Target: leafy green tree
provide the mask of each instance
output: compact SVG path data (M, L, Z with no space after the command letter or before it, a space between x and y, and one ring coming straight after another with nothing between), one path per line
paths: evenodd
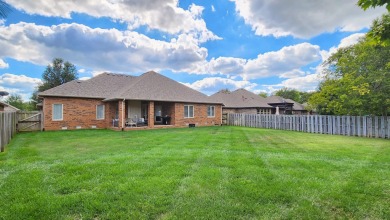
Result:
M284 87L274 92L274 95L282 97L287 99L291 99L298 102L300 98L300 95L298 90L294 89L292 89Z
M300 97L299 101L296 101L302 104L305 103L307 103L309 99L315 92L304 92L300 91Z
M52 64L49 64L44 72L42 76L43 84L38 87L38 91L44 91L51 88L61 85L67 82L69 82L78 78L77 70L75 66L69 62L68 61L64 62L63 59L59 58L55 58L52 62Z
M308 92L300 91L296 89L293 89L284 87L284 88L281 89L274 92L274 95L276 95L284 98L293 100L299 103L304 103L308 102L309 97L314 93L312 92Z
M268 96L269 95L265 92L260 92L258 95L264 98L267 98Z
M222 89L218 91L221 93L223 93L228 94L232 92L230 90L226 88L227 89Z
M78 78L78 75L76 67L71 63L67 61L65 63L63 59L59 58L55 58L54 60L53 58L52 64L49 64L42 75L42 79L43 83L37 87L37 90L33 92L32 96L31 97L32 102L38 103L39 102L38 97L38 93L55 87L63 84L67 82L69 82Z
M354 45L340 49L327 60L324 64L328 66L326 77L319 87L318 91L310 97L309 102L311 108L315 108L319 113L324 114L355 115L380 115L387 116L390 111L390 98L388 94L390 94L390 46L372 45L367 39L363 39L362 41Z
M368 41L373 44L378 44L382 46L390 45L390 13L386 13L388 14L381 15L383 16L379 19L374 20L371 29L368 31L367 36Z
M374 7L382 6L386 5L387 10L390 11L390 0L359 0L357 4L363 9L366 10L371 7L376 8Z
M9 95L5 101L7 103L21 110L25 110L25 105L21 96L21 95L16 94L13 94Z

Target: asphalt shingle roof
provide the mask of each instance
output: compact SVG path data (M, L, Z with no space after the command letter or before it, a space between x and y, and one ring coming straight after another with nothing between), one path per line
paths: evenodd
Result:
M201 103L222 103L220 102L216 102L206 95L190 88L180 83L166 77L153 71L149 71L137 77L128 75L120 74L104 73L85 81L77 80L72 81L40 93L39 96L79 97L82 98L103 98L105 101L123 99L159 101L186 102Z
M239 89L232 92L221 91L216 93L211 96L210 97L216 101L222 102L223 103L225 108L272 108L272 106L268 105L266 100L262 97L255 94L244 89Z
M39 93L39 96L45 96L68 97L72 97L95 98L100 98L104 99L111 95L115 94L119 89L131 83L136 77L128 75L120 74L107 73L103 73L99 75L87 80L75 80L50 89L43 92Z
M286 99L282 97L278 96L270 96L266 98L267 103L275 104L278 103L293 103L293 110L298 110L300 111L305 110L305 107L301 104L295 101L290 99Z

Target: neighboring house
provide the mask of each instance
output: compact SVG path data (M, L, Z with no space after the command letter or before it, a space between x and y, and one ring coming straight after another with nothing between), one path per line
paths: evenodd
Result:
M10 105L7 103L0 101L0 112L14 112L19 111L19 109L11 105Z
M221 124L222 114L222 103L214 101L207 96L180 83L152 71L143 74L137 77L128 75L120 74L104 73L85 81L79 80L75 80L45 91L40 93L38 97L43 98L42 106L44 115L44 126L45 130L73 129L91 128L108 128L125 129L130 126L150 128L161 126L171 126L175 127L194 126L203 126Z
M272 106L268 105L266 99L260 96L248 91L244 89L239 89L232 92L222 90L210 96L213 100L218 101L223 103L223 113L237 113L258 114L271 114L274 112L274 108Z
M307 111L303 105L290 99L286 99L282 97L278 96L271 96L266 98L267 103L273 107L276 108L278 107L279 114L292 114L296 115L307 114Z

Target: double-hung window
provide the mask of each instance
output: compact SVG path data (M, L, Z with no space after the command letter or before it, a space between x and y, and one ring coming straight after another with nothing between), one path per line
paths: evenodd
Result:
M208 106L207 112L207 116L210 117L215 117L215 106Z
M194 118L194 106L192 105L184 105L184 118Z
M104 105L97 105L96 108L96 118L97 120L101 120L105 118L104 109Z
M63 104L53 104L53 108L52 112L53 110L52 117L53 121L59 121L63 120Z

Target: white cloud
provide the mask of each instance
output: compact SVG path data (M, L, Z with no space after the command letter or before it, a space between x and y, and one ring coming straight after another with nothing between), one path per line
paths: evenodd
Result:
M0 69L4 68L3 69L10 67L9 66L9 64L7 63L2 59L0 59Z
M243 72L243 69L246 63L246 60L241 58L225 57L219 57L216 59L214 58L209 61L207 65L201 67L205 67L207 72L214 73L220 73L228 75L237 75Z
M36 78L29 77L25 75L17 75L9 73L5 73L5 74L0 75L0 90L3 90L8 92L11 94L18 94L22 96L22 97L25 101L29 100L31 94L35 89L41 81L40 79Z
M142 1L136 0L85 0L81 1L47 0L21 1L17 0L6 0L9 4L18 9L30 14L36 14L46 16L53 16L67 18L71 18L73 13L83 13L97 18L106 17L122 22L126 22L131 29L137 28L144 25L151 29L159 30L171 34L193 34L199 38L202 42L212 39L220 39L207 29L205 21L201 17L203 7L192 4L187 11L178 6L178 0L146 0Z
M327 59L340 48L350 46L357 43L366 34L362 33L356 33L348 36L342 39L338 45L329 49L328 51L324 50L320 51L322 61L319 65L314 68L309 72L304 72L301 70L297 69L290 71L285 72L279 76L282 78L288 78L280 83L273 85L263 85L270 93L284 87L296 89L302 91L312 91L317 89L319 82L323 79L325 66L322 65L323 60L324 61Z
M291 72L300 72L300 68L314 62L320 60L320 50L319 46L306 43L302 43L296 45L284 47L278 51L268 52L263 54L259 54L257 58L252 60L248 60L244 67L244 71L242 75L243 79L253 79L272 76L280 76L287 77L286 73Z
M212 12L216 12L216 10L214 6L215 5L211 5L211 8Z
M337 52L337 50L341 48L350 46L355 44L359 42L359 40L363 38L366 35L363 33L356 33L346 37L341 40L338 46L332 47L327 51L323 50L321 52L322 60L324 61L328 59L333 53Z
M199 46L194 38L190 35L181 34L170 42L155 40L133 31L119 31L115 29L108 29L92 28L79 24L68 24L54 25L50 27L27 23L18 23L7 26L0 26L0 57L11 57L19 61L25 61L41 65L46 65L51 62L53 57L61 57L79 66L92 68L96 70L107 69L111 71L126 72L142 72L152 69L157 70L166 69L170 69L174 71L180 71L192 68L199 62L203 62L207 56L207 49Z
M202 92L209 95L214 94L214 93L220 91L218 90L224 89L235 90L239 88L244 88L248 90L252 90L253 88L257 86L257 84L244 80L240 81L238 80L234 80L226 78L218 77L208 77L210 78L205 78L201 80L196 81L193 83L182 83L194 89Z
M357 31L369 26L374 18L378 17L382 14L386 12L385 8L368 9L367 11L364 11L356 5L356 1L347 1L331 0L323 1L301 0L290 1L272 0L230 0L235 2L237 13L244 18L245 22L251 26L257 35L266 36L271 35L278 37L291 35L295 37L304 38L310 38L325 32L333 32L338 30L345 31Z
M187 71L200 74L223 74L230 77L239 76L246 80L256 79L274 76L284 78L288 78L297 76L301 76L305 74L300 68L310 64L321 60L320 50L319 46L306 43L302 43L296 45L284 47L277 51L273 51L258 55L255 59L247 59L228 57L220 57L211 59L209 62L199 63L198 64L195 69L190 69Z

